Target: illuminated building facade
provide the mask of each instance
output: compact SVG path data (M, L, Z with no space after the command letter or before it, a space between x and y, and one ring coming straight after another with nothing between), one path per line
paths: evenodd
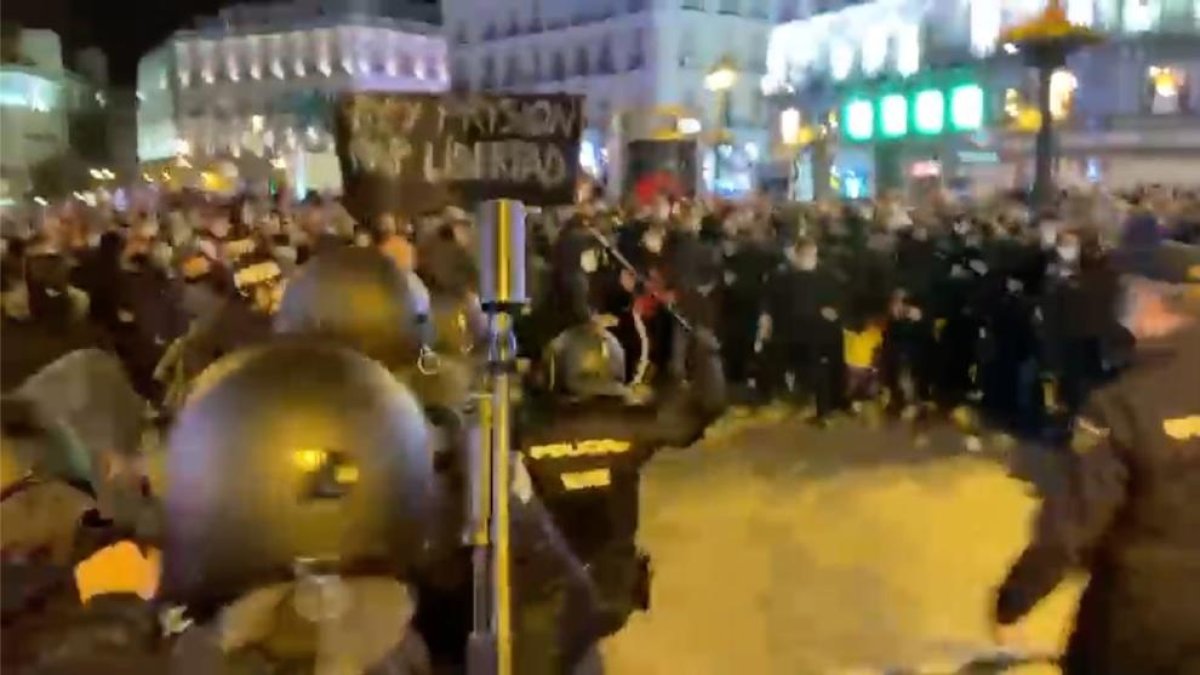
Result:
M763 73L769 32L775 23L795 15L808 0L445 0L444 5L446 34L450 44L454 86L477 91L569 92L584 95L587 118L582 159L585 168L604 174L611 188L621 183L613 172L620 168L619 159L605 165L605 158L619 154L625 134L617 121L634 117L643 120L660 116L680 120L682 130L708 146L716 129L728 130L731 141L723 146L723 171L711 172L714 153L708 151L702 161L710 177L719 172L721 192L739 192L754 186L755 166L766 147L767 103L758 85ZM737 75L728 91L728 115L722 108L722 95L705 89L705 74L724 58L733 63Z
M152 181L172 180L176 168L193 169L201 176L234 173L250 180L276 178L281 171L299 194L311 189L334 191L341 187L330 125L330 102L340 93L355 91L438 92L449 88L445 44L439 32L437 5L387 0L303 0L284 4L235 6L223 10L217 17L199 21L194 29L178 32L140 61L138 76L138 160L154 167L144 175Z
M0 206L12 206L28 196L39 196L35 178L39 165L55 160L62 160L54 171L59 174L68 161L83 167L107 162L109 151L104 107L107 102L104 86L107 68L102 56L91 50L80 54L77 64L84 68L69 69L64 65L61 41L53 31L24 29L17 37L18 45L6 51L5 62L0 65ZM45 195L52 198L62 195Z
M774 102L773 149L776 157L792 163L792 177L802 176L798 197L829 193L828 185L846 195L869 195L884 187L905 188L932 179L965 192L1025 186L1030 177L1034 134L1039 118L1034 104L1034 81L1015 46L997 41L1003 29L1039 15L1047 0L881 0L803 17L774 29L762 86ZM1098 180L1117 187L1138 182L1200 184L1200 4L1189 0L1062 0L1070 21L1104 32L1107 41L1074 54L1052 80L1052 115L1061 127L1058 172L1063 185Z

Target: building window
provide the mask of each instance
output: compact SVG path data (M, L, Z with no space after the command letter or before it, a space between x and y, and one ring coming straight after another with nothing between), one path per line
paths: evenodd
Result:
M577 48L575 56L575 75L584 77L589 76L591 72L590 56L586 46L581 46Z
M634 31L628 64L628 71L636 71L645 66L645 57L644 34L642 30Z
M1078 88L1077 78L1069 70L1060 69L1052 72L1050 84L1050 106L1052 119L1061 120L1069 118L1074 106L1076 92Z
M615 70L612 52L611 39L606 36L601 42L597 65L597 72L601 74L612 74Z
M521 82L522 75L518 58L514 53L507 56L503 85L505 87L512 87Z
M495 88L496 79L495 68L495 64L491 56L485 56L482 65L482 72L480 88L486 90L490 90Z
M1122 21L1124 29L1129 32L1144 32L1152 29L1159 24L1159 15L1160 5L1159 1L1141 0L1125 0L1123 3Z
M1155 114L1177 114L1190 112L1190 83L1185 70L1172 66L1150 66L1147 72L1145 111Z
M718 11L720 14L733 15L739 15L741 12L741 0L719 0L719 7Z
M510 15L510 19L507 34L508 37L516 36L520 34L520 25L516 14L515 12Z
M456 31L456 40L457 44L464 45L469 43L468 31L465 23L459 21Z
M541 3L535 0L532 6L530 18L528 24L528 33L537 33L542 31L542 20Z
M559 51L555 51L553 55L551 67L551 75L553 81L561 81L567 78L566 58L563 52Z
M678 55L678 65L681 67L691 67L695 65L696 59L696 52L691 31L680 35L680 43Z
M682 8L686 10L705 11L705 0L682 0Z
M482 34L482 40L487 41L496 39L497 35L497 31L495 26L493 23L489 22L486 26Z
M533 51L531 55L530 81L535 83L541 81L543 77L542 70L542 60L541 53L537 51Z
M468 88L470 83L468 70L465 61L461 59L456 59L453 64L453 70L451 74L451 87L457 90L464 90Z

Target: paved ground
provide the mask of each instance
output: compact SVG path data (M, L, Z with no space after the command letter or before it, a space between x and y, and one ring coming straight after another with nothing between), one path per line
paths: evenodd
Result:
M843 672L851 668L922 664L989 646L986 615L991 591L1022 546L1035 503L1032 484L1010 477L1014 462L1022 473L1047 478L1055 473L1045 454L1018 452L989 444L981 455L964 452L959 436L948 429L935 432L928 447L918 450L900 428L871 429L857 421L848 421L817 431L794 419L773 419L763 413L749 419L724 420L697 446L658 455L648 467L643 483L641 540L653 555L656 568L652 611L634 617L624 631L604 645L610 672L624 675L791 674ZM1027 622L1031 647L1058 647L1078 588L1077 583L1046 600Z

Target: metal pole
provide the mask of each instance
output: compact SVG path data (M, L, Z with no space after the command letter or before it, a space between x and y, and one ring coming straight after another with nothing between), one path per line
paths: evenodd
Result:
M497 200L481 205L479 221L481 274L480 293L482 304L490 319L489 386L480 398L485 448L475 490L490 492L486 502L487 528L476 528L475 541L489 540L477 549L475 582L486 587L476 589L475 662L471 673L513 675L513 652L510 519L512 460L512 412L510 387L516 355L513 315L526 302L525 283L524 208L514 200ZM481 645L490 645L492 650L483 649ZM481 626L485 617L488 625Z
M1040 123L1036 138L1035 153L1035 173L1033 189L1034 205L1039 210L1050 205L1054 188L1054 183L1052 171L1053 147L1053 121L1051 113L1051 81L1054 68L1041 63L1036 69L1038 81L1038 107L1040 115Z

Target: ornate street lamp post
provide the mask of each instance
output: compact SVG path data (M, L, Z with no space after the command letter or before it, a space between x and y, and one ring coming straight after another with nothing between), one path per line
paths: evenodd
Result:
M1053 122L1051 111L1051 79L1055 70L1065 65L1068 55L1080 48L1100 41L1102 36L1089 28L1071 23L1067 18L1060 0L1051 0L1040 15L1024 23L1012 27L1001 33L1000 40L1008 50L1015 48L1020 51L1026 64L1036 71L1038 83L1037 101L1040 118L1035 147L1035 173L1033 189L1033 206L1040 209L1050 205L1055 191L1052 167L1055 145Z

